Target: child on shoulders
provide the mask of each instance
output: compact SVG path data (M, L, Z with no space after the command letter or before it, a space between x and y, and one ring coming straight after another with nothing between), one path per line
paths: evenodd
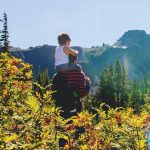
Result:
M58 36L58 40L59 46L56 47L55 52L55 62L56 72L74 71L78 71L81 72L82 70L80 65L72 63L73 62L69 61L71 57L71 56L75 56L76 58L78 55L78 51L75 50L70 48L70 44L71 40L68 34L64 33L63 33Z

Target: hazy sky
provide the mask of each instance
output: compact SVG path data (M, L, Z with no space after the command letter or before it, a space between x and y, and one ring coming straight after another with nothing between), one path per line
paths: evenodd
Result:
M44 44L57 45L57 35L62 32L66 32L70 34L72 41L72 45L79 45L85 47L89 47L93 45L101 45L103 42L111 44L115 42L125 31L133 29L141 29L146 30L146 32L150 33L150 0L0 0L0 19L4 11L8 14L8 24L9 28L11 45L26 48L30 46L42 45Z

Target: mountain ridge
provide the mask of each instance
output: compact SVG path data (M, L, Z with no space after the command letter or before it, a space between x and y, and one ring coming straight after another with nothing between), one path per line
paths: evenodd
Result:
M135 79L139 80L143 77L149 74L150 66L150 35L148 34L143 30L130 30L126 32L125 32L122 37L121 36L117 42L112 45L104 44L101 46L94 47L88 48L83 48L79 46L74 46L73 48L79 51L79 63L82 65L83 69L87 75L91 77L94 83L95 82L96 83L100 73L104 68L107 65L112 65L118 60L124 65L128 73L130 81ZM26 62L33 64L33 71L36 75L37 74L37 70L40 66L43 71L46 67L48 68L50 77L52 77L55 72L54 65L54 58L55 48L56 46L47 45L43 45L43 46L32 47L28 48L31 50L25 51L11 51L11 54L17 57L21 58Z

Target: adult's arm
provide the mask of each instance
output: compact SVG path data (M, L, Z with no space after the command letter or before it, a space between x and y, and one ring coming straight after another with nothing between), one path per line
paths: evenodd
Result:
M85 74L81 72L80 75L81 79L80 77L81 81L80 83L79 81L79 89L81 97L82 98L86 96L89 92L90 86L91 83L89 78L85 76Z

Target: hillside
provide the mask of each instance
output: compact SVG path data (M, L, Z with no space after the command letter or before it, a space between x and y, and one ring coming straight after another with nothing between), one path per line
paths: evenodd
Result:
M139 30L130 30L125 33L115 44L111 46L107 45L104 45L98 48L100 49L95 51L89 49L89 51L85 50L85 63L83 63L83 67L84 66L86 71L92 76L93 74L95 80L98 78L99 74L103 69L106 65L114 64L118 59L125 67L128 73L130 81L135 79L139 80L145 76L149 75L150 67L150 35L148 35L145 31Z
M94 47L90 48L82 48L78 46L74 47L73 48L79 51L79 62L82 66L86 74L92 78L93 83L97 83L98 78L100 73L106 65L113 64L118 60L124 65L128 72L129 78L131 80L135 79L139 80L144 76L148 75L150 70L150 35L145 32L146 31L140 30L128 30L130 31L125 32L123 36L119 38L119 40L111 46L104 44L101 46ZM55 71L54 70L54 57L55 47L57 46L44 45L43 46L31 47L26 51L11 51L12 55L19 57L20 57L26 62L33 64L33 71L36 75L39 66L42 70L47 67L49 71L49 75L52 77Z
M31 47L27 50L21 51L11 51L11 54L19 58L22 58L25 62L33 64L33 71L35 75L36 75L36 74L38 70L39 67L41 70L45 70L43 69L48 68L50 77L52 77L53 76L55 72L54 65L54 59L55 47L57 46L46 45L42 45L44 46ZM76 47L72 47L75 49L79 51L79 60L83 59L82 58L82 51L81 47L77 46Z

